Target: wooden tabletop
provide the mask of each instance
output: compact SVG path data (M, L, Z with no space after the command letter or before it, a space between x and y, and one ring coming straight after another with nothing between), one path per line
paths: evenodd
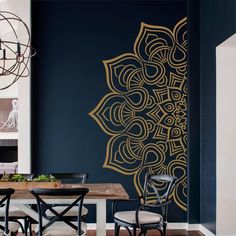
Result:
M90 199L105 199L109 200L116 199L127 199L130 197L120 183L97 183L95 184L62 184L61 188L73 188L84 187L89 189L89 191L85 198ZM26 189L27 190L16 190L12 197L14 199L32 199L34 198L30 191Z

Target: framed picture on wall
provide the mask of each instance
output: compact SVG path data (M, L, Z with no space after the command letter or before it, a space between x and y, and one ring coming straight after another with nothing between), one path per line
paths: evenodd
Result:
M18 99L16 98L0 98L0 132L17 132L18 130Z

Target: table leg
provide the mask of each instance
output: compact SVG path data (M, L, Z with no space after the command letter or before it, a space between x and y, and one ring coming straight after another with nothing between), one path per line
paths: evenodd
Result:
M96 236L106 236L106 200L104 199L98 199L96 203L96 215L97 227L97 231Z

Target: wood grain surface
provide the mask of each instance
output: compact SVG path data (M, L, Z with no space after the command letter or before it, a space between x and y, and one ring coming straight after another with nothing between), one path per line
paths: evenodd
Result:
M0 181L0 188L12 188L16 190L25 190L27 191L32 188L59 188L61 187L61 183L60 181L50 182L35 182L31 181L15 182L9 182L11 181L4 182Z
M62 184L61 187L64 188L73 188L84 187L89 189L89 193L87 194L85 198L108 199L128 199L129 197L127 193L120 183L99 183L97 184ZM14 199L32 199L34 198L30 191L26 189L22 190L16 190L12 197ZM12 186L7 186L10 187Z

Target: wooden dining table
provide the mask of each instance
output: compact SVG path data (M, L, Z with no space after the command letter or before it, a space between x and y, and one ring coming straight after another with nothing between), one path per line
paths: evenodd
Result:
M96 236L106 236L106 214L107 210L106 203L107 200L122 199L127 199L130 197L120 183L105 183L77 184L73 184L67 183L69 184L62 184L60 188L72 188L85 187L89 189L89 191L84 200L84 204L96 204ZM32 204L36 204L36 201L34 197L28 189L23 190L16 190L11 199L11 205L15 206L37 221L38 221L38 213L34 209L29 206ZM60 197L55 196L45 199L46 202L50 204L69 204L73 201L73 197ZM48 221L45 217L44 219L44 224Z

